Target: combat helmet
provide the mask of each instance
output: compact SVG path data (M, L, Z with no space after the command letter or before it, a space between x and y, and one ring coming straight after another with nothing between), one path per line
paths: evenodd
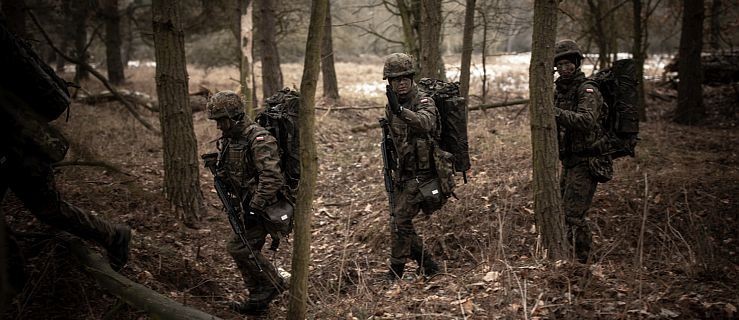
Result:
M409 55L404 53L393 53L385 57L384 61L383 76L383 80L387 79L401 76L412 75L416 73L414 66L413 58Z
M559 59L564 58L571 55L575 55L577 60L573 61L578 67L580 65L580 61L584 58L583 57L582 53L579 47L575 41L568 39L563 40L559 41L555 44L555 49L554 62L556 63Z
M207 118L213 120L225 117L237 120L244 116L244 106L241 97L236 93L232 91L220 91L212 96L208 101L206 106Z

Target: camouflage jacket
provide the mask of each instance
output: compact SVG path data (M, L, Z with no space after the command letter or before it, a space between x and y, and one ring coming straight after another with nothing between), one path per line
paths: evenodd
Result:
M602 117L606 116L607 112L604 108L603 99L599 90L593 83L589 82L581 71L572 79L559 78L556 82L555 99L555 113L558 129L560 156L564 165L569 167L581 162L594 155L588 153L588 149L600 138L605 134L601 125Z
M246 204L251 208L262 210L277 200L277 193L283 189L284 179L279 164L279 148L275 139L263 128L254 122L246 124L239 122L229 133L220 140L219 149L223 151L219 163L219 175L223 176L230 189Z
M395 115L386 108L386 117L389 121L398 159L395 159L398 166L396 179L404 180L420 175L432 175L434 171L432 164L432 155L433 139L438 133L438 112L433 99L418 91L415 85L409 94L409 98L399 100L403 109L399 115Z

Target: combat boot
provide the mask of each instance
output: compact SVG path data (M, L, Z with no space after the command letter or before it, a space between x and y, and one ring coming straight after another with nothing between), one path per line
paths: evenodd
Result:
M411 257L416 261L418 265L417 274L427 276L432 276L438 274L440 269L438 265L432 258L431 254L424 250L418 246L411 246Z
M386 279L392 281L399 280L397 279L402 279L404 271L405 264L401 263L391 263L390 268L386 276Z
M111 243L105 248L108 254L108 258L111 266L115 271L118 271L125 266L128 260L130 239L131 239L131 230L128 226L122 225L116 225L114 228L114 234Z
M249 298L246 302L240 303L232 303L231 308L235 311L244 314L260 314L267 311L272 300L282 292L286 290L286 286L283 279L278 276L275 284L262 287L250 291Z

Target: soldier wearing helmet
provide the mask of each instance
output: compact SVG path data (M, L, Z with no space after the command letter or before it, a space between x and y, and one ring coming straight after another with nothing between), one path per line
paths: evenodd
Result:
M391 249L389 279L394 280L402 277L407 260L415 260L419 268L419 273L428 276L438 273L439 267L430 254L424 248L422 240L414 228L413 221L420 211L429 214L438 208L428 204L421 193L421 189L438 181L430 155L434 144L432 138L438 134L438 112L433 99L419 92L412 76L416 74L412 57L403 53L393 53L384 58L383 79L387 79L386 95L388 100L385 113L385 118L389 124L389 131L395 147L392 162L396 164L393 179L395 190L393 197L395 203L391 207Z
M265 312L274 298L285 289L284 281L279 275L274 266L261 252L266 240L266 235L272 233L266 218L265 208L278 201L278 194L283 190L285 183L279 164L279 148L275 139L268 131L256 123L244 113L244 106L240 96L232 91L221 91L211 97L206 106L208 118L217 122L217 126L222 135L217 144L218 154L216 165L218 176L225 182L228 194L235 200L232 204L235 208L242 208L245 237L250 247L247 247L235 233L226 246L241 273L250 296L246 302L234 302L231 307L240 313L251 314Z
M578 260L584 263L588 261L592 244L592 236L586 217L592 201L598 182L602 182L603 173L612 174L612 163L610 157L594 154L587 150L606 133L600 124L608 111L597 85L588 79L580 69L584 57L577 44L571 40L563 40L556 43L555 48L554 65L559 76L555 83L555 114L559 135L560 157L563 169L560 181L564 213L566 217L567 234Z

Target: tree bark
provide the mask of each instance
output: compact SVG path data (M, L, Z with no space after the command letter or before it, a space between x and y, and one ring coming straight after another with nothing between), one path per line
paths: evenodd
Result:
M466 4L463 37L462 54L460 72L460 95L467 101L469 101L470 69L471 61L471 57L473 49L474 19L476 0L467 0Z
M713 0L711 11L710 24L710 45L713 50L718 51L720 48L721 27L720 20L722 8L722 0Z
M683 0L683 16L680 43L678 56L679 60L678 73L679 77L678 88L678 100L675 118L675 122L683 124L694 124L703 119L705 115L705 110L702 99L702 78L701 55L703 40L704 0Z
M335 57L334 52L332 38L332 31L331 8L330 1L326 8L327 8L326 16L324 26L324 31L322 43L321 54L322 55L321 60L323 87L323 97L329 99L335 100L339 99L339 93L337 77L334 62Z
M646 107L644 89L644 63L645 57L643 37L642 2L641 0L632 0L633 14L633 39L632 52L634 63L636 67L636 79L638 79L637 90L637 110L640 121L647 121L646 111Z
M156 79L157 93L160 109L159 116L162 128L164 172L164 191L167 198L175 208L178 216L186 225L193 226L200 221L200 214L204 209L203 198L199 182L199 163L197 155L197 147L188 95L188 78L186 67L184 45L184 37L177 0L153 0L152 5L152 21L154 37L156 65Z
M532 50L529 74L530 82L530 120L533 157L533 191L535 219L543 247L547 252L548 257L556 260L565 259L569 256L565 232L564 215L562 210L560 190L557 177L558 167L558 155L557 128L554 117L552 72L557 21L557 0L535 0L534 9L534 23L532 39Z
M263 100L274 94L283 87L283 77L280 65L280 58L276 38L276 29L277 23L273 0L256 0L256 12L258 13L257 26L257 40L259 47L262 66L262 88Z
M165 320L188 319L216 320L220 318L184 305L129 279L114 271L106 260L99 254L87 248L80 239L67 234L63 237L70 246L71 251L87 273L103 288L123 301L133 307L147 312L152 318Z
M121 49L122 45L120 27L120 16L118 6L118 0L104 0L102 11L105 18L105 31L106 60L108 75L108 79L112 84L121 85L125 80L124 67L121 55Z
M241 91L245 106L245 113L254 120L255 114L255 108L256 102L254 88L255 84L253 74L253 11L254 1L248 0L239 0L239 41L241 58L240 59L240 77Z
M307 305L307 291L309 274L310 254L312 205L317 175L317 155L315 139L315 111L314 107L316 88L319 70L320 51L328 0L312 0L310 22L305 54L304 69L301 81L300 90L299 129L301 173L296 206L295 223L295 236L292 260L292 273L290 291L290 300L287 319L296 320L306 319Z
M420 21L425 22L419 28L420 51L419 68L419 76L440 79L444 79L443 66L440 65L441 58L440 51L441 29L442 22L441 11L441 0L426 0L421 2L420 7L421 16Z
M7 23L8 29L17 35L22 38L26 38L26 17L25 13L26 7L25 0L4 0L2 2L1 11L5 16Z
M82 0L78 1L71 1L70 3L72 15L72 21L74 28L74 38L75 56L77 60L85 64L89 64L89 55L87 51L87 22L91 5L90 0ZM76 66L75 82L78 84L80 80L89 78L89 71L79 65Z
M415 13L414 15L413 9L416 5L407 3L406 0L396 0L396 2L402 25L404 44L406 52L416 57L420 56L418 45L418 37L414 21ZM416 59L416 63L418 63L418 59Z

